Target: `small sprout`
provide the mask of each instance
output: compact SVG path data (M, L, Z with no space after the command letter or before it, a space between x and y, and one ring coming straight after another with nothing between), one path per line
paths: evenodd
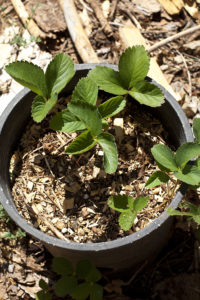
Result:
M140 196L135 199L133 197L126 195L117 195L109 197L108 202L108 206L113 209L119 212L120 212L119 220L119 224L122 229L127 231L131 228L137 215L142 209L146 207L149 197Z

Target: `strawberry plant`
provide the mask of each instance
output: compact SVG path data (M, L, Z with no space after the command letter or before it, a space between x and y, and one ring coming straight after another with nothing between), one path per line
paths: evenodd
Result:
M116 172L118 165L118 153L114 137L109 131L109 123L107 119L112 117L122 111L126 105L126 101L133 98L140 103L153 107L160 106L164 100L163 94L159 88L153 84L145 80L149 67L150 60L147 52L143 46L136 46L127 49L121 56L119 62L119 71L115 71L107 67L98 66L89 72L88 76L79 80L72 93L70 101L63 110L53 115L50 121L50 128L54 130L69 133L77 132L78 136L65 149L66 154L71 155L75 155L83 153L98 145L102 148L104 155L104 168L106 172L110 174ZM17 61L6 66L6 70L17 82L30 89L37 94L34 99L32 105L32 116L35 122L41 122L52 110L59 99L59 94L70 81L75 74L73 61L65 54L61 53L54 57L45 72L39 67L31 63L23 61ZM114 198L110 198L109 205L113 208L118 210L122 208L119 225L126 230L131 227L135 218L137 213L146 205L147 198L143 197L138 197L135 201L130 196ZM98 105L98 88L115 95ZM124 200L124 206L120 208L115 206L115 202L120 202ZM125 222L126 216L129 216L126 225Z
M77 262L75 269L70 261L64 258L60 257L53 258L53 270L62 277L56 282L54 289L56 296L64 298L69 294L73 299L78 300L84 300L89 298L91 300L99 300L103 299L103 288L98 282L102 276L99 270L94 266L90 260L82 260ZM42 299L48 300L52 299L52 294L51 296L50 290L47 283L43 280L40 281L40 287L43 289L36 294L36 299L39 300L44 300Z
M121 213L119 217L119 224L121 228L125 230L129 230L132 226L137 215L142 209L146 207L149 197L140 196L135 199L133 197L125 195L117 195L109 197L108 202L109 207Z
M193 142L183 143L177 150L175 154L165 145L159 144L154 146L151 150L153 156L156 161L158 166L160 170L153 173L146 183L146 187L149 188L157 186L161 184L166 183L170 180L170 176L173 175L176 179L195 187L200 185L200 158L196 158L196 157L200 155L200 119L196 118L193 124L193 130L195 137L195 141ZM193 164L189 161L194 158L196 159Z

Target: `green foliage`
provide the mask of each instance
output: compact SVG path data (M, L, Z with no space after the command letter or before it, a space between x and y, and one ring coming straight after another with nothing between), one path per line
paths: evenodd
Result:
M197 206L191 203L185 202L182 205L183 208L186 209L187 209L187 211L183 211L175 210L171 208L169 208L168 207L167 212L169 215L178 216L187 216L189 220L192 220L197 223L198 226L200 226L200 206Z
M200 142L200 118L195 118L193 122L193 132L196 140L194 141L199 144Z
M24 61L20 61L14 62L6 66L6 70L8 74L18 82L24 86L28 88L38 95L34 99L32 107L32 115L33 119L37 122L41 122L45 118L47 114L53 107L56 103L60 92L72 78L74 75L74 65L72 61L68 55L61 53L54 57L54 58L50 63L47 68L47 69L45 74L42 69L36 65Z
M82 260L78 262L74 270L72 263L66 259L61 257L53 258L53 270L62 277L56 282L54 291L55 291L56 296L64 298L69 294L73 299L80 300L84 300L90 297L90 300L103 300L103 290L102 286L96 283L102 278L101 274L97 268L88 260ZM49 291L49 288L47 284L44 280L40 280L39 284L42 290L37 293L36 298L38 300L51 300L51 295Z
M186 183L196 188L200 185L200 159L197 158L200 154L200 144L198 144L198 135L200 132L200 123L198 118L194 120L193 130L195 133L197 142L190 142L182 144L177 150L175 155L166 145L155 145L151 150L152 154L158 165L161 171L157 171L153 173L146 183L146 187L149 188L168 182L170 178L169 174L172 172L175 177L181 181ZM196 159L193 165L189 161L196 158Z
M48 284L42 279L40 279L39 284L39 285L42 290L38 292L35 296L35 299L38 300L51 300L52 298L50 293L49 290Z
M148 72L150 60L148 56L147 52L143 46L134 46L129 48L121 55L119 63L119 72L113 70L107 67L99 66L89 72L89 77L96 82L101 89L107 92L111 93L115 95L124 95L128 94L136 100L142 104L154 107L159 106L163 103L164 99L161 90L153 84L149 83L144 80Z
M26 236L26 233L24 232L19 228L16 228L18 229L14 232L9 231L11 230L5 231L0 233L0 239L6 239L4 240L13 239L22 238ZM0 222L2 222L3 224L3 222L7 223L11 222L11 220L3 208L2 204L1 206L0 204L0 220L1 218Z
M110 174L115 172L117 168L118 164L118 157L116 145L114 139L114 138L111 134L107 133L100 133L102 134L98 135L97 139L96 139L102 148L104 152L104 167L106 172Z
M157 171L153 173L147 181L145 185L147 189L148 188L154 187L165 183L171 178L167 174L161 171Z
M86 102L95 106L97 101L98 91L98 87L95 82L94 82L88 78L84 78L80 79L75 88L72 94L72 101L81 100Z
M126 195L117 195L109 197L108 202L108 206L113 209L119 212L120 212L119 220L119 224L122 229L125 230L129 230L132 226L137 215L142 209L146 207L149 197L140 196L135 199L133 197Z

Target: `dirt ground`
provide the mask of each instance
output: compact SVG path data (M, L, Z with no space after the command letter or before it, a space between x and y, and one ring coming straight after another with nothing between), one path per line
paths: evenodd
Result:
M184 4L174 11L162 6L163 1L149 0L112 0L98 1L74 0L76 8L92 48L99 61L109 63L116 64L124 48L123 40L119 29L126 27L128 22L137 27L148 45L152 46L165 39L178 33L200 24L200 1L179 1ZM104 287L104 299L127 300L131 299L138 300L150 299L155 300L200 300L200 245L193 224L189 226L185 219L180 218L175 221L174 229L169 242L153 263L148 266L144 264L137 270L124 274L118 274L114 278L103 272L103 278L101 282ZM39 27L43 34L44 38L40 39L27 31L27 26L23 24L12 4L12 0L0 1L0 105L4 106L6 100L20 90L5 74L3 70L6 63L19 59L24 59L36 62L44 67L54 55L60 52L65 52L77 63L86 62L73 42L58 1L52 0L27 0L23 2L30 17ZM51 267L52 257L41 244L22 234L12 221L0 209L0 299L34 299L34 295L40 290L38 283L41 277L52 286L57 278ZM177 35L174 40L163 45L150 52L151 57L155 57L168 82L174 90L178 100L192 125L193 118L200 115L200 29L192 33L179 38ZM194 192L190 192L185 196L198 204L200 195ZM102 13L101 18L97 13L95 8L97 4ZM55 295L52 299L58 299Z

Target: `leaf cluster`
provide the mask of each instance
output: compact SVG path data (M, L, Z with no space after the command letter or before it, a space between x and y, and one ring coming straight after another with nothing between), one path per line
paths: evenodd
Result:
M92 300L99 300L103 299L103 289L101 285L97 283L101 278L101 274L97 268L88 260L82 260L77 263L75 270L74 269L72 263L68 260L62 257L58 257L53 259L53 270L62 277L56 282L55 287L55 292L56 296L64 298L69 294L73 299L80 300L84 300L88 298L88 297ZM36 296L36 300L51 300L51 296L48 285L43 280L39 282L42 289Z
M81 154L91 149L98 143L103 150L104 154L104 168L107 173L114 173L118 165L118 156L114 138L110 133L104 131L108 129L108 124L107 119L115 115L124 109L126 102L124 95L129 95L141 103L151 106L159 106L163 101L163 96L161 90L152 84L144 81L149 69L149 58L147 53L143 46L135 46L126 50L120 58L119 65L119 73L107 67L98 66L89 72L88 77L80 79L75 88L72 94L71 100L66 109L56 114L50 122L50 127L55 130L69 133L74 132L80 132L80 134L66 149L66 154ZM37 94L32 104L32 117L37 122L41 122L53 108L57 102L59 93L69 82L75 74L73 62L68 55L61 53L54 57L54 58L48 66L45 73L41 68L31 63L23 61L17 61L6 66L6 70L17 82L30 89ZM105 91L118 96L109 99L97 107L98 90L98 86Z
M197 157L200 155L200 118L195 118L193 124L193 130L195 138L195 142L191 142L183 143L177 150L175 154L165 145L160 144L154 146L151 150L153 156L156 161L158 166L160 170L153 173L146 183L146 187L149 188L165 183L167 183L170 178L170 173L172 173L177 179L190 185L191 187L196 188L200 185L200 158ZM195 159L192 164L190 159Z
M132 226L137 215L142 209L146 207L149 197L140 196L135 199L133 197L126 195L117 195L109 197L108 202L108 206L113 209L119 212L120 212L119 220L119 224L122 229L125 230L129 230Z

